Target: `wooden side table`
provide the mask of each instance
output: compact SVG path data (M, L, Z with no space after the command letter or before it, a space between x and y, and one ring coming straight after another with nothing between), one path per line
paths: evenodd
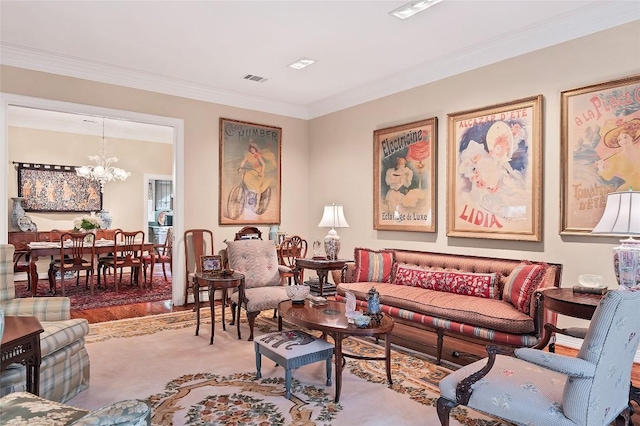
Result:
M5 326L0 345L1 349L0 364L0 370L5 370L11 363L20 363L25 365L26 369L26 391L39 396L40 367L41 361L40 334L44 331L39 321L36 317L28 316L5 316Z
M332 270L341 270L349 260L339 259L335 260L300 258L295 258L294 278L297 285L302 284L300 278L299 273L301 270L308 269L314 270L317 272L319 280L318 286L318 294L323 297L323 287L327 282L328 272Z
M193 282L194 288L194 294L197 322L195 335L197 336L199 332L200 322L200 301L199 297L200 291L200 286L205 285L208 287L208 293L211 312L211 333L210 344L213 344L215 326L214 328L215 319L214 298L215 290L219 289L223 289L222 317L222 322L223 330L226 331L225 316L225 310L227 289L232 288L239 288L239 300L244 300L244 290L245 278L243 274L235 273L229 276L224 276L198 272L194 276ZM241 339L240 320L240 315L241 309L238 309L236 325L237 324L238 339Z

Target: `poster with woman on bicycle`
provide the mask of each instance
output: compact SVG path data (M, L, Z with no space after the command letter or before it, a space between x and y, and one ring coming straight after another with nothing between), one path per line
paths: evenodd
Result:
M239 225L256 224L279 224L281 215L280 208L280 155L282 128L221 118L220 119L220 162L219 221L220 225L235 224Z

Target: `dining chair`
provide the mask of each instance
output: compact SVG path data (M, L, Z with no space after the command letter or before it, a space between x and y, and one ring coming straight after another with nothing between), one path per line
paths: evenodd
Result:
M137 231L117 231L114 236L114 245L113 258L104 260L104 267L114 269L114 282L116 291L119 291L119 286L122 282L123 268L131 268L131 284L135 283L142 287L145 283L141 281L143 265L143 257L145 234L143 230ZM116 280L116 271L119 270L119 278ZM105 277L105 286L106 284L106 275Z
M106 281L106 274L110 269L104 264L108 260L112 260L115 253L111 252L98 257L97 264L96 275L97 273L97 282L99 287L101 283L101 270L102 272L102 276L105 277L105 283ZM106 239L110 239L114 241L114 243L117 242L116 237L116 233L122 232L122 229L118 228L112 230L108 230L102 234Z
M214 249L213 232L206 229L189 229L184 232L185 262L185 279L184 306L187 304L189 290L193 291L193 280L194 274L200 270L200 256L205 255L214 255ZM201 292L207 291L207 287L202 287Z
M93 278L95 263L95 234L91 233L75 232L65 232L60 235L59 241L60 243L60 257L51 261L49 266L48 275L51 290L55 295L56 287L56 272L60 273L61 290L63 298L65 295L65 276L66 272L73 271L77 272L76 282L79 282L79 275L81 271L86 271L86 280L85 285L89 287L91 296L93 296L94 290Z
M256 227L249 226L245 226L238 231L235 235L234 240L249 239L262 239L262 232Z
M297 235L294 235L284 240L278 248L278 252L279 264L287 267L291 269L291 272L284 272L282 275L282 281L287 280L290 285L294 275L293 271L296 265L295 258L304 258L306 257L308 245L306 240ZM302 268L299 272L299 282L304 283L304 271Z
M174 233L173 228L169 228L167 231L165 243L159 247L154 247L154 252L149 253L143 257L143 271L145 284L147 280L147 268L158 263L162 264L162 268L165 281L168 281L166 270L166 265L169 265L170 272L172 272L172 254L174 238ZM152 284L154 271L150 269L149 280L149 288Z

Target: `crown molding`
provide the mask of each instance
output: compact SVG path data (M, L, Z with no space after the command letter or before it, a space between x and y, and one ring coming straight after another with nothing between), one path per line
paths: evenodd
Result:
M463 51L458 51L378 81L310 105L309 110L309 118L315 118L357 105L430 83L468 71L598 32L631 22L640 20L640 2L630 1L616 2L602 2L574 11L569 15L555 17L544 23L524 28L520 31L509 36L496 38L490 43L485 42L468 48Z
M454 52L435 60L363 86L306 106L274 101L266 98L246 95L188 81L106 64L22 47L6 43L0 44L0 64L95 81L197 100L302 119L311 119L423 85L484 66L631 22L640 20L640 3L633 1L602 1L554 18L543 23L526 27L508 37L497 37L490 43L485 42L463 50Z

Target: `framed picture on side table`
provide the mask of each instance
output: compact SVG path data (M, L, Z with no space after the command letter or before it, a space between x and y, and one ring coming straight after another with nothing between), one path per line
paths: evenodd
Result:
M541 241L542 171L542 94L532 97L476 109L448 114L447 236L528 241Z
M377 130L373 133L374 155L374 217L373 224L375 229L380 230L436 232L436 159L437 137L437 117L427 119Z
M221 274L223 269L222 260L221 255L204 255L200 257L201 267L200 269L202 273L209 274L215 274L213 275Z
M640 190L640 126L640 75L630 77L561 92L561 234L589 235L600 219L603 213L608 193L616 191Z

